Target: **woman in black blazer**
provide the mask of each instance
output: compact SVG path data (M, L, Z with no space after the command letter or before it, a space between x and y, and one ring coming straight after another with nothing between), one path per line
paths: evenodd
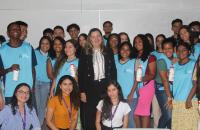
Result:
M106 86L109 80L116 80L116 69L113 54L110 50L105 48L104 46L102 34L100 30L96 28L92 28L94 29L91 29L88 35L88 39L84 50L80 57L79 61L78 74L78 80L81 93L81 99L82 103L81 110L81 119L82 125L84 130L96 130L95 125L96 107L98 103L102 98L105 93L106 95Z

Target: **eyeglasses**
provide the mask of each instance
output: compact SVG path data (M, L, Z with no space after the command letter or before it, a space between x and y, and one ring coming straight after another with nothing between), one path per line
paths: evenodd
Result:
M16 91L20 94L30 95L30 91L25 92L21 90L18 90L20 91Z

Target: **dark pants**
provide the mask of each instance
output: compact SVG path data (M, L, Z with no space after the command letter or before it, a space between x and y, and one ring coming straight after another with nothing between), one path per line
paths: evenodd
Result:
M85 117L81 118L82 119L84 119L80 122L84 123L83 128L83 130L96 130L95 124L96 116L96 107L98 103L106 93L106 90L105 89L107 84L107 80L106 79L99 81L92 81L94 82L90 85L88 87L87 92L86 90L87 103L82 104L82 109L84 109L84 113L81 114Z
M167 109L166 106L167 100L167 96L164 90L156 90L156 95L160 109L161 109L161 116L159 120L158 127L159 128L171 128L171 114L172 114L170 109Z

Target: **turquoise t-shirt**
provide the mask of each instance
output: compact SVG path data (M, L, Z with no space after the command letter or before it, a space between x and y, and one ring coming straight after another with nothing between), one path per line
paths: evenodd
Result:
M37 50L36 48L35 53L37 61L37 65L35 66L36 74L36 80L46 82L50 82L50 80L47 75L47 67L46 69L47 63L47 59L49 58L48 55L43 55L38 48Z
M60 78L65 75L71 75L70 66L72 63L78 70L78 67L79 59L77 58L71 61L66 61L60 70L59 73L56 78L56 87L54 88L56 88Z
M193 72L195 67L195 63L197 63L193 60L189 60L189 62L185 64L182 65L178 63L175 64L174 67L175 72L173 86L172 93L173 91L174 100L177 101L186 101L187 98L193 86L192 82ZM194 98L196 98L195 96Z
M128 60L126 63L122 64L117 60L115 63L116 63L117 75L117 80L120 85L122 89L123 94L125 99L127 99L128 96L131 91L132 88L134 83L134 69L135 59L131 59L133 60ZM137 98L136 92L135 91L133 98Z
M5 95L5 97L12 97L15 89L18 84L22 83L26 83L30 85L31 88L33 86L32 67L33 67L38 64L36 60L34 51L32 47L29 43L23 42L19 47L15 48L10 46L9 43L4 43L0 49L0 67L6 69L10 67L14 64L19 64L20 68L19 73L19 77L17 81L14 81L13 78L13 72L11 72L7 73L4 77Z

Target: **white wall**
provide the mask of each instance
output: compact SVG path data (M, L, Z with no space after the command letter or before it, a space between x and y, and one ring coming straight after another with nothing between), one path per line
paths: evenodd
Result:
M200 20L200 0L137 0L0 0L0 16L1 17L0 24L0 34L6 35L6 28L9 23L13 21L20 20L27 22L29 25L29 29L27 41L30 41L33 46L36 47L44 29L48 27L53 27L57 25L62 25L66 30L66 26L72 23L76 23L80 25L82 32L88 33L89 29L93 27L98 27L102 29L102 23L106 20L110 20L114 23L114 28L113 32L119 32L123 31L127 32L130 36L132 40L135 35L139 33L151 32L154 36L159 33L163 33L170 37L171 33L171 21L176 18L182 18L185 25L194 20ZM66 39L70 38L67 34Z

